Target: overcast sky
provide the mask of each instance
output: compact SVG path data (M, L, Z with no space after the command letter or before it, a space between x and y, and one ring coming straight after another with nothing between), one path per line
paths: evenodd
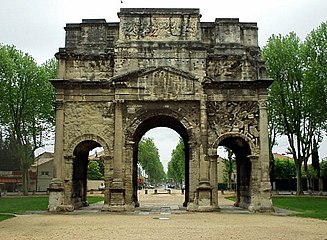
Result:
M257 22L259 29L259 44L262 48L272 34L280 34L285 35L294 30L302 40L312 30L316 28L323 22L327 20L327 0L230 0L226 1L204 0L125 0L121 4L121 0L94 0L90 1L76 0L1 0L0 7L0 43L14 45L19 49L30 54L40 64L53 57L60 47L64 47L65 33L63 27L68 23L80 23L82 19L93 18L104 18L109 22L118 22L117 12L122 8L166 8L170 7L183 8L199 8L202 15L201 22L212 22L217 18L238 18L243 22ZM178 143L178 135L174 132L153 129L147 136L155 137L160 136L160 140L156 142L159 146L161 156L164 162L169 161L171 149ZM288 144L283 139L275 150L282 153ZM322 156L327 156L327 146L320 150Z

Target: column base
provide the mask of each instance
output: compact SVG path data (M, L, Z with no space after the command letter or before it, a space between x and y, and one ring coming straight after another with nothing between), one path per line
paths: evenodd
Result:
M63 181L62 181L59 179L53 179L50 184L48 190L49 194L48 211L51 212L58 212L62 211L61 205L62 206L64 206L64 186Z
M194 202L190 202L187 207L188 212L189 211L198 212L207 212L220 211L219 207L213 204L212 198L213 196L212 192L213 188L210 186L208 182L200 182L199 187L197 187L196 192L196 197L194 200Z

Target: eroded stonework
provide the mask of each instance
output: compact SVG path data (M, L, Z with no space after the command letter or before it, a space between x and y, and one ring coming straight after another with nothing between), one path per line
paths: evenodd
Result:
M66 40L64 48L60 48L56 56L59 61L58 79L51 81L56 89L56 132L55 155L55 178L50 186L49 211L70 211L87 204L87 168L89 151L97 147L103 147L105 167L105 198L103 211L130 211L139 206L137 191L137 162L138 144L143 135L149 130L156 127L168 127L179 133L185 144L185 200L183 204L190 211L213 211L219 208L217 182L217 146L226 146L235 153L237 168L237 205L255 211L272 211L270 195L267 120L267 88L272 82L266 78L266 71L258 45L257 28L256 23L243 23L236 19L224 19L218 18L213 22L201 22L199 9L121 9L118 15L121 21L117 23L109 23L102 19L83 20L81 24L66 24Z

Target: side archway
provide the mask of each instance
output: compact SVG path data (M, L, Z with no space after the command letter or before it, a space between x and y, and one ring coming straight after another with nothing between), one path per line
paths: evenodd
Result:
M234 153L236 162L236 197L235 206L239 206L243 208L248 208L251 203L251 194L253 170L252 165L252 160L257 158L252 157L257 155L257 148L250 139L246 136L242 134L238 133L226 133L217 138L215 142L212 146L212 151L215 152L219 146L223 146L229 149Z
M92 134L88 134L79 137L74 140L70 146L68 153L70 153L68 158L72 160L65 164L71 164L71 166L66 168L71 169L71 202L75 209L88 205L87 198L87 178L89 159L89 152L94 149L98 147L102 147L104 155L108 154L108 149L107 145L103 139L97 136Z

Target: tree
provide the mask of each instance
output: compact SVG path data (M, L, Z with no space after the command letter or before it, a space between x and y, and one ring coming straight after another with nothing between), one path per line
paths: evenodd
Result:
M156 147L152 138L144 138L139 142L138 160L145 172L148 176L150 182L157 182L157 183L161 181L165 178L165 174L163 166L160 160L158 149Z
M182 184L182 183L185 178L185 154L184 143L182 137L181 139L180 137L179 142L176 147L173 151L171 156L172 156L170 161L168 164L168 173L167 171L168 178L172 178L174 181L179 183Z
M307 107L315 113L310 116L312 121L316 126L311 148L312 150L312 163L313 169L309 170L306 161L304 165L308 181L313 175L321 181L320 176L319 161L318 148L321 141L323 132L326 131L327 107L327 35L327 22L321 24L318 28L310 32L310 33L306 38L304 42L303 54L305 65L305 77L307 84L306 92L308 96L314 96L307 100ZM313 186L311 183L311 189ZM322 184L318 185L322 187Z
M227 159L222 159L224 164L223 175L224 175L224 179L227 183L227 189L232 189L232 174L235 172L236 168L236 161L234 153L229 148L225 148L227 152Z
M288 136L289 149L295 162L297 174L297 195L303 194L301 180L301 171L302 163L309 158L310 150L310 144L312 136L312 126L304 105L307 98L304 94L303 62L301 52L302 45L295 33L291 33L285 37L272 35L269 39L267 46L263 49L263 54L266 64L269 76L275 80L270 88L269 95L273 100L269 103L274 110L275 115L274 118L280 127L280 134Z
M264 48L263 53L269 76L275 79L269 90L270 119L276 124L276 128L278 134L287 136L289 145L289 151L293 156L295 163L297 175L297 195L302 194L301 173L301 169L303 162L308 177L310 172L307 167L307 163L312 151L316 151L321 140L322 131L326 128L326 95L326 72L327 68L326 47L326 41L327 37L326 24L321 24L323 25L309 35L304 43L301 43L295 33L291 33L285 37L273 35L268 41L267 46Z
M275 171L274 176L275 174L275 179L291 179L295 177L296 175L296 170L294 161L292 161L289 159L282 159L276 158L275 161Z
M101 172L99 162L95 160L89 162L88 167L87 178L91 180L103 180L103 176L104 177L102 173Z
M54 116L54 110L52 106L54 95L54 90L49 81L50 78L55 78L57 66L55 59L50 61L39 67L31 56L18 50L14 46L0 45L0 122L4 136L12 144L15 153L20 162L20 167L23 174L23 188L24 194L27 194L28 188L28 170L30 166L34 161L34 150L42 145L44 135L50 129L53 124Z

